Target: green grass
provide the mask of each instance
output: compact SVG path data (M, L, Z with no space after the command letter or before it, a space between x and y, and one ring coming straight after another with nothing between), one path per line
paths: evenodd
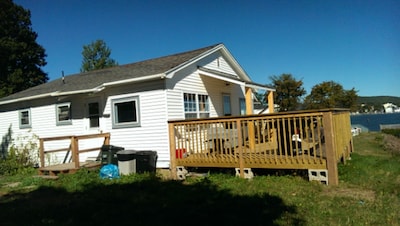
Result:
M257 171L257 176L250 180L238 178L229 173L222 173L210 170L206 177L192 177L184 181L174 181L165 179L160 175L136 175L124 176L119 179L109 180L100 179L97 171L81 171L72 175L63 175L57 180L47 180L25 175L9 177L0 177L0 225L211 225L400 225L400 156L383 149L383 133L364 133L354 138L355 151L345 165L339 163L339 186L328 186L306 180L303 176L303 172L289 172Z

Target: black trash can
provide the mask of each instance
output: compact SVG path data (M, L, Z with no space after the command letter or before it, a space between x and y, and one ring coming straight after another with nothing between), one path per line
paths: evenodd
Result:
M146 172L155 173L156 171L157 153L156 151L138 151L135 153L136 165L136 172L138 173L142 173Z
M122 150L117 152L118 166L120 175L128 175L134 173L136 173L136 155L137 151L133 150Z
M118 151L125 150L123 149L125 148L111 145L103 145L101 149L101 163L102 165L111 164L118 165L118 161L117 154Z

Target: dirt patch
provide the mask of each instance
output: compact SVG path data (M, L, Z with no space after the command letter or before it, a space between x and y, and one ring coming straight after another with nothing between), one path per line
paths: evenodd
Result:
M326 188L323 192L324 195L332 197L348 197L360 200L361 201L374 201L376 197L375 192L371 190L368 190L356 188Z

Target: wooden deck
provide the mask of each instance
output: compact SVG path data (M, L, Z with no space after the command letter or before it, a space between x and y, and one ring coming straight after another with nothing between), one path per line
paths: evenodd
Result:
M338 184L337 163L346 161L353 149L349 110L343 109L326 109L317 111L303 111L233 117L225 117L190 120L179 120L169 121L171 172L177 179L180 169L187 167L200 167L233 168L240 169L241 175L245 168L292 169L327 170L330 184Z
M244 154L242 158L243 160L243 164L248 168L261 168L284 169L326 169L326 159L321 159L320 157L316 157L304 155L290 156L286 156L268 155L257 153L251 154ZM240 163L240 159L239 155L231 155L223 154L212 156L205 154L194 154L182 159L177 159L176 164L180 166L195 167L212 167L233 168L237 168Z

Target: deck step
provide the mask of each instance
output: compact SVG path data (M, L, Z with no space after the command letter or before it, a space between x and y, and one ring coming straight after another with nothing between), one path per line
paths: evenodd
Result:
M59 178L58 176L44 175L36 175L33 177L43 178L44 179L48 179L55 180Z

